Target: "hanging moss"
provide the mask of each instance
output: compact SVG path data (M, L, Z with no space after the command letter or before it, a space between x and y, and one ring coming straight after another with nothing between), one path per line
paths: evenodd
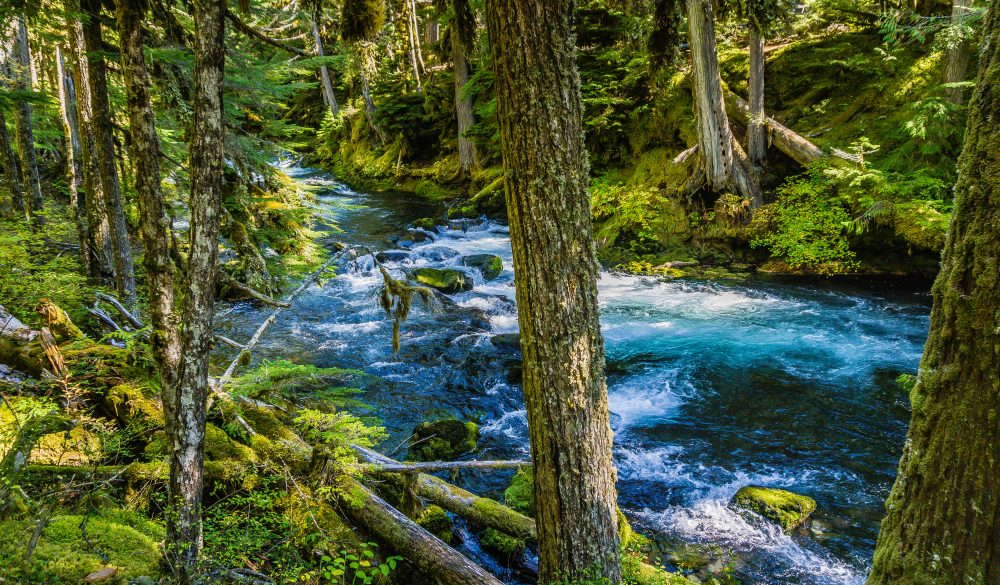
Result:
M385 3L381 0L345 0L342 9L341 36L347 42L354 42L372 40L385 23Z

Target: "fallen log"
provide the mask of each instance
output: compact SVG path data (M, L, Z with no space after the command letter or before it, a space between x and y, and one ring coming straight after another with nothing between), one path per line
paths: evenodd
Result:
M224 286L241 293L245 296L270 306L285 308L291 307L288 302L279 301L239 281L234 278L223 273L221 276L224 281ZM234 295L235 298L239 298L239 295Z
M523 466L530 466L532 462L523 460L473 460L471 461L456 461L450 462L446 461L403 463L396 463L376 464L374 470L378 472L397 473L430 472L439 471L452 471L464 469L516 469Z
M510 535L534 540L538 537L534 520L517 512L506 506L488 498L484 498L432 476L418 473L413 482L413 488L417 495L478 525L495 529ZM403 474L378 470L380 466L400 466L399 462L366 448L354 445L353 449L363 461L375 465L371 472L401 488L406 490L407 480Z
M100 292L96 292L95 295L97 299L102 300L112 305L131 325L137 329L142 329L144 326L140 319L123 305L115 298L110 295Z
M344 487L345 494L341 499L342 508L354 521L363 526L376 537L396 550L405 554L407 560L412 563L423 573L434 578L443 585L502 585L501 581L417 524L383 500L355 479L346 479Z
M824 156L834 156L852 162L857 162L856 158L838 149L832 149L829 153L824 151L812 142L788 128L772 118L766 116L765 123L770 143L799 163L804 166ZM749 126L750 116L749 105L741 98L732 92L726 91L724 95L727 114L731 117L745 126Z

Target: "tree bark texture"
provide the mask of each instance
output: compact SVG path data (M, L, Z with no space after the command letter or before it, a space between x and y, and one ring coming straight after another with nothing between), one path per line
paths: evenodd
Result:
M37 222L43 219L44 210L36 155L34 147L34 136L31 115L31 107L27 101L21 101L15 107L15 124L22 175L22 183L26 189L24 213ZM31 61L25 17L20 14L17 18L17 32L15 46L16 59L14 75L14 89L23 92L32 91L31 74Z
M181 363L176 390L172 395L174 421L170 428L171 461L169 487L170 512L167 524L170 561L182 584L189 583L195 570L202 543L201 514L205 426L209 358L214 336L212 328L213 320L215 283L217 275L223 168L224 125L223 104L224 46L224 18L226 7L224 0L194 0L195 35L194 39L195 75L189 169L191 179L190 196L191 224L189 232L189 258L185 286Z
M534 470L537 514L540 583L562 579L606 577L612 583L620 582L615 479L596 282L599 273L592 233L587 155L583 140L581 93L572 26L574 1L489 0L485 5L495 74L498 114L514 262L523 360L523 381Z
M336 99L329 70L326 65L320 65L320 73L324 100L330 109L333 117L339 116L339 105ZM317 24L313 21L311 23L313 35L316 47L316 54L320 57L324 56L321 38Z
M479 164L475 143L464 134L475 122L472 99L463 95L463 89L469 79L469 70L466 55L466 50L457 30L453 29L451 34L452 60L454 76L455 96L455 108L458 130L457 142L458 146L459 166L462 171L469 171Z
M766 119L764 109L765 75L764 37L751 22L749 37L750 70L749 79L749 86L750 108L747 136L748 146L747 152L750 162L759 167L764 165L766 158L767 143L766 126Z
M86 273L90 274L90 253L85 209L80 200L80 185L83 175L82 149L79 122L76 104L76 92L72 75L67 71L61 47L57 46L55 54L59 102L66 143L66 166L67 182L70 206L76 226L80 249L80 256Z
M167 389L164 395L173 395L180 357L178 322L174 313L174 281L173 266L170 256L170 221L166 215L160 181L160 147L155 125L156 121L151 102L151 82L144 59L145 30L142 25L145 12L143 4L132 0L122 0L118 5L117 18L131 135L132 157L134 163L140 215L140 225L144 246L143 264L147 282L150 309L150 320L153 330L151 341L160 376L161 387ZM164 400L165 420L172 424L173 417L172 404Z
M896 481L889 496L868 585L993 585L1000 582L1000 456L1000 378L996 369L1000 359L1000 235L1000 122L1000 11L994 3L986 19L977 84L970 101L968 124L955 192L954 213L943 253L941 270L932 289L934 299L930 330L915 386L911 393L912 418Z
M128 306L134 306L136 301L136 290L133 261L127 224L124 215L123 196L116 162L118 158L115 150L111 110L108 92L106 66L103 54L102 27L100 19L101 0L82 0L82 11L90 17L83 27L84 45L88 58L92 120L92 130L96 147L97 166L108 213L112 254L115 270L115 288Z
M21 173L20 164L12 148L8 131L6 118L2 110L0 110L0 152L4 165L4 175L11 194L11 207L14 213L24 213L24 196L21 181Z
M94 133L89 61L85 46L83 26L79 18L80 5L78 0L66 0L65 8L69 41L68 45L77 95L77 109L80 121L83 164L83 187L89 238L88 247L91 253L90 276L105 283L114 282L114 270L107 205L101 180L98 162L99 157Z
M970 44L966 38L965 26L964 22L971 9L972 0L954 0L951 21L951 28L954 36L951 40L946 56L946 68L945 83L957 83L965 80L968 65L970 50ZM955 87L946 89L949 100L953 103L958 104L962 103L964 92L962 88Z

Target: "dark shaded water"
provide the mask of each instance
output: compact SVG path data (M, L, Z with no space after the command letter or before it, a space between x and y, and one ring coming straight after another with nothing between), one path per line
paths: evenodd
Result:
M811 286L768 280L737 285L674 282L605 273L599 283L606 346L621 507L645 531L670 542L707 543L733 553L739 575L748 583L862 584L905 433L908 416L906 395L892 381L899 373L915 371L928 325L929 297L886 283L835 284L830 280ZM409 259L390 265L399 275L406 266L458 267L460 255L485 252L501 255L506 269L498 279L486 283L475 271L476 290L451 297L454 302L433 313L417 307L403 328L401 352L392 355L389 324L373 296L381 281L368 256L359 259L360 272L346 272L321 288L311 288L270 329L258 356L362 369L385 380L369 389L366 399L384 421L396 446L419 421L445 413L481 421L480 459L527 455L526 422L520 388L507 381L517 355L490 343L491 334L517 331L509 239L505 226L483 220L428 232L428 241L411 245ZM392 235L410 221L442 212L406 195L373 195L354 192L319 172L289 166L285 172L317 190L317 206L344 231L320 237L385 250ZM738 488L749 483L788 488L814 497L820 505L811 530L788 537L772 527L751 524L725 505ZM225 309L218 320L228 336L244 339L263 318L264 310L238 303ZM507 478L493 474L465 476L464 481L480 492L497 495Z

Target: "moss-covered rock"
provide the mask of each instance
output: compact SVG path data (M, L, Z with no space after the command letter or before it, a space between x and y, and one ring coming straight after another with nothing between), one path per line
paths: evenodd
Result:
M146 394L148 391L133 384L124 383L113 387L105 394L104 405L117 419L123 427L138 426L150 427L163 425L163 414L159 400Z
M161 555L159 544L164 537L162 527L135 514L124 510L106 510L86 519L85 534L82 525L85 517L77 515L54 515L43 530L29 561L24 560L27 543L35 523L29 520L0 522L0 565L5 579L15 583L80 584L87 575L99 570L114 567L118 572L104 583L122 584L144 576L158 580L160 576L159 566ZM107 555L107 562L102 559L101 554Z
M534 489L533 474L530 467L520 467L512 478L508 487L504 492L504 502L511 508L525 515L534 517Z
M461 271L452 269L441 269L425 267L415 269L412 273L413 277L417 282L448 294L452 294L472 290L474 281Z
M476 254L465 256L461 259L462 265L478 269L486 280L491 280L499 276L503 269L503 263L501 257L491 254Z
M445 419L422 423L415 428L409 442L408 459L419 461L441 461L452 460L465 453L472 451L476 448L479 435L478 425L472 422L464 422L453 419Z
M497 530L491 528L487 528L482 535L480 543L484 549L508 561L512 561L520 558L524 553L526 549L526 543L524 539L511 536Z
M443 225L444 221L438 218L427 217L416 220L412 224L414 228L417 228L429 230L433 230L439 225Z
M505 349L509 350L520 351L520 333L503 333L494 335L490 339L491 343L496 347L500 349Z
M812 498L785 490L751 485L742 487L734 496L731 504L737 508L754 512L780 525L785 531L789 531L804 523L816 508L816 502Z
M453 532L454 524L452 519L445 510L435 505L426 508L419 516L416 521L419 525L446 543L451 544L454 536Z

